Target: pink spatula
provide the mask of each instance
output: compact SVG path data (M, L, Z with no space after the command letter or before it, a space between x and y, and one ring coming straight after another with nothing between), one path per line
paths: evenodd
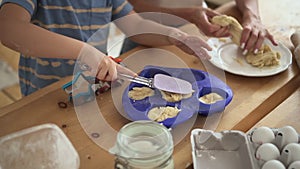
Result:
M147 78L139 76L135 77L123 74L118 74L119 76L127 79L133 82L145 85L151 88L157 88L157 89L169 92L183 94L189 94L193 92L192 86L190 82L177 78L162 74L157 74L152 78Z

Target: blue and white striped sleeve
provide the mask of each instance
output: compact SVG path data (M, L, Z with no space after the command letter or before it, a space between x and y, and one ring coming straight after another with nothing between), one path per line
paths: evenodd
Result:
M125 16L130 12L134 9L133 8L131 4L126 0L112 0L112 9L113 11L112 20L115 20L121 17Z
M37 0L2 0L1 7L5 4L8 3L13 3L18 5L24 8L29 12L31 16L33 15L37 7Z

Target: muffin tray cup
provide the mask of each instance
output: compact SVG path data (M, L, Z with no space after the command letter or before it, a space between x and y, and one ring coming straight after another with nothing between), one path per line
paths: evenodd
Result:
M220 168L227 169L261 169L267 161L262 160L255 157L256 152L261 144L255 143L251 140L251 136L254 129L246 133L236 130L226 130L219 132L215 132L210 130L200 129L193 129L190 136L191 143L192 147L192 151L193 165L194 169L216 169ZM272 128L271 129L275 135L275 137L278 129ZM276 140L269 143L276 145ZM276 160L282 161L281 156ZM300 140L300 136L298 133L299 137L298 144ZM288 168L287 166L284 168Z
M142 100L134 100L128 97L128 92L134 87L143 87L143 85L132 82L125 90L122 97L122 103L126 114L130 119L134 121L139 120L150 120L147 115L150 110L155 107L165 107L167 106L176 107L181 110L176 117L166 119L160 123L169 128L177 125L191 118L196 113L206 116L213 113L222 112L225 108L231 101L233 96L232 90L222 81L216 77L204 71L194 69L182 68L173 68L153 66L148 65L142 70L139 75L148 78L152 78L156 74L163 74L182 79L187 81L191 83L194 91L191 97L177 102L168 102L162 98L161 92L157 89L154 89L155 94ZM212 92L219 93L224 99L215 103L211 104L204 104L197 99L204 95Z

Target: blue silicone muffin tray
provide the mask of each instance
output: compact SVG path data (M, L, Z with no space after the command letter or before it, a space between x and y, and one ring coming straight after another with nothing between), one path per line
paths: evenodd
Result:
M231 102L233 95L231 88L218 78L204 71L194 69L184 68L173 68L153 66L146 66L140 73L139 75L148 78L153 78L155 74L163 74L182 79L190 82L194 91L192 97L176 102L168 102L162 98L160 91L154 88L155 94L142 100L134 100L128 97L128 92L134 87L143 87L143 85L132 82L125 90L123 94L122 101L125 113L127 114L130 119L134 121L139 120L150 120L147 115L150 110L155 107L163 107L167 106L176 107L181 110L177 116L172 118L169 118L159 123L161 123L167 127L173 127L189 119L196 113L206 116L213 113L222 112L229 103ZM217 93L225 99L212 104L206 104L199 101L199 98L203 96L212 92Z

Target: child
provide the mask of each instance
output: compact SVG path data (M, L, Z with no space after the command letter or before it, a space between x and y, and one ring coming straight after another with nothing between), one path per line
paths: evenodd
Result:
M12 0L3 0L1 5L0 14L0 23L1 21L0 33L1 43L8 47L21 53L19 68L19 75L22 95L28 95L39 89L44 87L62 78L73 74L75 59L80 58L80 62L87 64L98 79L109 81L115 80L118 72L126 73L132 75L136 75L135 73L117 64L104 54L106 51L102 44L106 44L108 27L110 22L125 16L132 17L125 20L120 20L117 25L125 34L132 34L139 31L146 32L153 32L159 34L144 34L132 37L132 39L141 44L150 46L169 45L176 45L184 51L202 58L210 58L206 51L211 49L203 40L197 37L190 36L174 28L163 26L157 23L143 19L137 15L130 15L136 13L132 10L132 6L125 0L121 0L67 1L56 0L48 1L28 0L24 1ZM99 39L92 39L88 45L87 40L98 30L104 31L103 36L99 36Z

